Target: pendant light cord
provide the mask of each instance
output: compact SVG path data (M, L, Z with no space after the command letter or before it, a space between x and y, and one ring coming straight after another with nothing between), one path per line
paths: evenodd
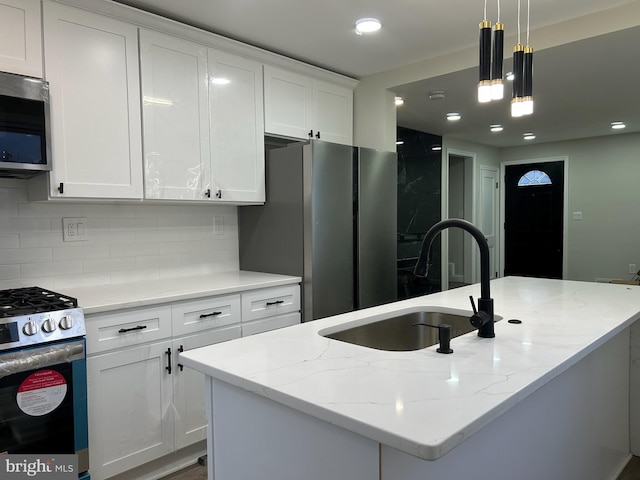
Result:
M483 17L485 21L487 18L487 0L485 0L484 3L484 17Z
M530 44L529 40L530 28L530 0L527 0L527 30L526 41L528 47Z
M497 22L500 23L500 0L498 0L497 3Z
M522 43L521 42L521 38L520 19L520 0L518 0L517 19L517 30L518 44Z

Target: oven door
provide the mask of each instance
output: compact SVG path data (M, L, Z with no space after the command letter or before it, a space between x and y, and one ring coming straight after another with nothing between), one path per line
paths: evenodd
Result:
M78 472L88 471L87 385L86 377L85 340L79 339L0 354L0 453L37 454L78 454Z

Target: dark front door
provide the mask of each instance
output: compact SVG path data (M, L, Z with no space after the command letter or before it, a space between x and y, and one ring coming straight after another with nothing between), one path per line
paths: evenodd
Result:
M563 231L564 163L560 161L506 166L505 174L505 276L512 275L562 279L563 249Z

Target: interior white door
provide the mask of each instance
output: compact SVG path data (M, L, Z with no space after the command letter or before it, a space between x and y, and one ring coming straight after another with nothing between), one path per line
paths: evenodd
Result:
M498 252L496 248L498 244L499 232L499 171L497 168L486 166L481 166L480 170L479 193L480 203L478 211L479 216L478 221L478 226L483 233L489 245L490 255L490 278L494 278L498 277Z

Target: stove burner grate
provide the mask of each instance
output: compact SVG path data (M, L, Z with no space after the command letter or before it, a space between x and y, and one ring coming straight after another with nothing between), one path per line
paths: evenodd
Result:
M26 287L0 291L0 318L5 318L31 314L61 310L72 308L76 308L78 304L76 299L38 287Z

